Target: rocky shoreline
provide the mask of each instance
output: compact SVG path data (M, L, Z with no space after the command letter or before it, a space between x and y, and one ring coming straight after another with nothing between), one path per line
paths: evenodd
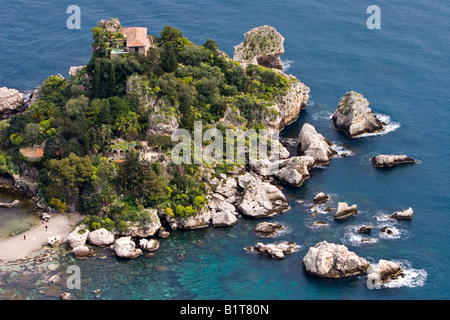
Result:
M316 167L328 165L338 154L333 148L333 144L322 135L311 124L305 123L299 133L297 143L297 154L292 156L280 142L279 158L275 161L266 160L240 167L217 177L205 170L203 180L209 184L211 191L207 197L206 204L197 215L179 218L168 215L160 209L142 209L150 218L150 222L142 223L129 223L126 231L102 228L91 230L88 226L80 224L65 238L54 236L48 238L47 244L51 249L67 245L72 255L78 259L86 259L93 255L93 248L98 247L110 249L111 254L121 259L135 259L147 252L157 251L160 246L158 239L170 236L169 230L189 230L205 228L232 227L243 217L258 219L268 218L288 212L291 208L282 190L283 186L299 188L310 176L310 171ZM359 257L345 246L323 241L310 248L302 261L302 265L307 273L315 276L327 278L340 278L365 274L369 270L370 264L366 259ZM276 69L282 73L280 55L284 53L283 38L272 27L265 26L251 30L245 34L245 42L235 47L235 60L244 65L255 64ZM360 94L350 90L339 101L332 118L334 128L353 138L365 133L371 133L383 130L384 126L369 107L369 102ZM263 121L268 128L282 129L297 119L300 113L306 106L309 96L309 88L293 76L287 76L293 79L290 91L273 107L277 112L277 117ZM247 251L256 252L281 260L287 255L297 251L299 246L295 243L282 241L277 243L265 244L259 242L254 246L245 247ZM385 260L381 260L368 276L385 282L401 275L401 268L395 263ZM23 97L18 92L5 88L1 88L1 112L15 112L24 102ZM380 167L417 161L406 156L379 156L372 159L373 166ZM252 37L259 37L270 34L276 41L268 48L256 48L252 54L248 54L248 43L252 42ZM357 204L349 206L346 202L339 202L334 219L343 220L358 214ZM285 227L278 224L266 222L255 229L256 233L265 238L272 237ZM412 219L412 208L391 214L392 219ZM44 220L49 208L41 199L35 198ZM322 192L313 199L316 204L326 203L330 197ZM22 177L14 176L16 188L21 188ZM371 232L368 227L361 232ZM0 204L4 208L11 204Z

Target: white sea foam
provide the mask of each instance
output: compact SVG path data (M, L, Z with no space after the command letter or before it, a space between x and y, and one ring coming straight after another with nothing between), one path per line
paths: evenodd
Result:
M368 137L371 136L384 135L394 131L401 127L401 124L397 122L393 122L390 117L391 116L375 113L376 117L384 124L384 130L379 132L369 133L362 134L355 137L356 138Z
M312 116L313 120L315 121L319 121L328 120L332 119L333 114L327 111L319 111L321 112L314 113Z
M387 288L392 288L409 287L411 288L424 286L428 276L427 272L423 269L418 269L412 268L412 262L405 260L392 260L395 262L399 263L402 269L403 276L400 276L396 279L394 279L386 283L382 284L382 287Z
M282 61L282 63L283 71L287 71L292 65L295 62L292 60L286 60Z
M348 149L341 143L337 142L333 142L332 149L336 151L338 154L338 158L342 158L355 155L354 154L354 152Z
M342 239L341 239L343 244L348 245L355 246L359 246L367 244L371 244L378 243L379 239L375 237L366 235L367 234L362 234L356 233L352 231L349 231L343 235Z

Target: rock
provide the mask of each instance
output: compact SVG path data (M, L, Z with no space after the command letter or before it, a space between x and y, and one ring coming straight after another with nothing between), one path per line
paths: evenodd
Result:
M273 175L276 179L282 183L291 187L300 187L305 180L309 179L310 175L309 170L313 167L315 162L314 158L307 156L296 156L288 159L279 161L278 164L280 169L274 172Z
M86 227L85 225L79 225L70 233L66 239L66 242L73 248L74 248L78 246L85 245L90 232L89 231Z
M349 207L347 203L345 202L339 202L336 214L334 215L334 219L339 220L345 219L355 214L358 214L357 206L356 204Z
M11 113L15 112L21 108L22 108L24 100L24 95L17 90L15 89L10 89L6 87L1 87L0 90L0 114L5 113Z
M282 69L282 65L280 57L284 52L284 38L275 28L265 25L252 29L244 34L245 41L234 47L234 55L233 60L237 61L244 65L244 66L250 64L259 65L270 68Z
M379 155L371 159L372 163L375 167L383 167L396 165L401 164L413 163L417 163L417 160L414 159L405 155Z
M236 178L232 177L228 177L230 178L224 179L216 186L215 192L225 197L225 198L236 197L238 193L237 189L237 182Z
M318 193L313 199L314 203L319 204L325 203L325 202L329 200L329 196L326 194L322 192Z
M162 238L166 238L171 234L167 231L166 231L164 227L161 227L158 232L158 236Z
M332 143L322 136L321 134L317 133L316 129L312 125L305 123L302 128L299 135L298 144L298 150L299 154L312 157L315 161L315 164L328 164L332 157L336 156L338 154L332 147Z
M373 266L371 271L368 276L368 278L373 279L377 279L381 281L381 283L389 282L391 279L395 279L402 274L402 269L400 265L398 263L386 260L380 259L378 263L374 266Z
M20 203L20 201L16 199L17 200L15 200L11 203L1 203L0 201L0 208L12 208L18 206Z
M369 107L369 102L359 93L352 91L345 94L340 100L332 118L335 128L344 132L351 137L354 137L366 133L371 133L383 130L384 128L383 123L380 121Z
M51 217L49 213L45 212L39 214L42 220L45 220L43 221L47 222L49 221Z
M313 224L313 226L319 227L323 227L328 226L328 223L324 221L315 221Z
M282 230L286 228L286 227L281 224L272 222L264 222L260 223L256 226L255 231L258 235L265 238L274 236Z
M370 233L372 230L372 226L370 225L364 225L360 227L357 232L360 233Z
M258 178L247 174L238 177L238 183L245 191L241 202L238 207L239 211L245 215L257 218L267 217L278 213L282 213L290 209L290 208L284 195L277 187L267 182L263 182Z
M146 240L148 239L140 239L139 242L139 246L143 249L141 250L152 252L150 251L154 251L158 249L160 244L158 243L160 242L154 239Z
M145 223L139 222L135 222L127 221L128 228L124 232L120 233L116 230L114 232L122 236L126 236L144 238L153 236L158 231L161 226L161 222L157 213L157 209L144 209L140 214L141 218L142 216L147 215Z
M396 212L389 216L389 218L393 219L402 220L408 220L412 219L413 211L413 210L410 206L408 209L401 211Z
M148 135L155 135L159 136L162 135L171 136L172 134L179 126L178 121L175 115L170 115L163 112L155 113L154 112L150 114L148 119L149 123L149 128L147 132Z
M261 254L264 254L276 259L284 259L285 254L290 254L295 251L299 247L296 243L284 241L277 243L269 244L257 243L257 245L253 247L246 247L245 250L250 251L255 251Z
M59 247L62 243L63 242L60 236L58 235L49 237L47 241L49 246L53 248Z
M340 278L358 275L366 271L370 264L364 259L356 255L356 253L349 251L347 246L330 243L323 241L310 248L302 261L303 266L307 272L318 277L333 278Z
M228 203L222 195L215 193L210 197L208 197L208 206L211 212L211 222L214 227L225 226L231 226L237 223L237 219L236 215L238 214L234 205Z
M397 236L395 234L389 227L385 226L386 227L383 227L379 230L384 233L385 233L390 236L393 237Z
M64 300L75 300L75 298L71 293L67 292L63 293L60 296L61 299Z
M97 246L103 246L112 244L115 240L114 234L106 229L104 228L100 228L89 233L87 240L90 244Z
M136 248L135 244L131 239L131 237L121 237L115 241L113 248L115 253L117 257L122 258L130 259L135 258L143 254L142 250L138 248Z
M173 230L179 229L188 230L196 229L205 228L209 227L211 222L211 210L206 206L200 210L198 214L186 217L170 217L166 214L166 219L169 224Z
M84 245L80 245L75 247L72 249L72 253L76 259L82 259L88 257L90 253L90 251L88 247Z

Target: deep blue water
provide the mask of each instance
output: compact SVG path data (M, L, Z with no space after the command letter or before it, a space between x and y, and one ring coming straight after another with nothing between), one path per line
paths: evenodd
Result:
M101 18L118 17L123 26L147 26L151 34L157 34L167 24L180 28L191 41L202 45L207 38L215 39L231 57L235 46L243 40L243 33L254 27L267 24L276 28L285 38L285 54L281 58L290 65L288 71L311 88L309 105L296 122L282 132L284 137L297 137L303 123L310 123L329 140L342 143L354 153L350 157L333 159L328 167L314 169L310 179L299 189L283 189L293 209L270 219L288 225L288 231L274 240L294 241L301 246L299 251L279 261L247 253L242 248L261 242L270 242L256 236L252 230L259 221L242 218L236 226L228 228L172 232L169 238L161 241L161 247L153 257L143 257L130 261L119 261L115 259L78 261L69 258L63 263L80 265L84 281L82 289L74 292L78 299L93 299L92 289L102 289L102 299L449 299L450 281L447 273L450 262L448 227L450 211L449 136L450 4L447 0L427 1L299 1L176 0L127 2L123 1L23 1L2 1L0 12L0 85L22 90L33 89L50 75L60 73L66 77L70 66L88 63L90 54L91 30ZM306 274L300 264L309 247L323 240L344 244L361 256L373 261L384 259L401 261L409 276L395 287L369 291L363 277L340 280L317 279ZM350 90L358 91L368 99L374 112L390 118L392 132L351 140L334 130L330 118L340 97ZM313 216L309 208L313 196L321 191L332 195L332 206L341 201L357 204L361 214L344 222L334 222L330 213ZM420 160L419 164L380 170L371 166L370 157L379 154L406 154ZM81 8L81 30L68 30L66 8L73 3ZM381 8L381 30L368 30L366 8L374 3ZM369 222L376 227L371 236L373 243L360 244L352 228ZM410 207L415 210L412 221L383 221L382 215ZM378 229L388 224L399 236L393 239L382 236ZM327 220L329 227L321 229L311 228L312 221ZM23 289L31 297L40 297L35 290Z

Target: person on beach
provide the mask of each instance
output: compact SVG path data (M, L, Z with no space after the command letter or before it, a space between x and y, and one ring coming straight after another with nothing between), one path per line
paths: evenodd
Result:
M26 240L26 235L24 235L24 240Z

